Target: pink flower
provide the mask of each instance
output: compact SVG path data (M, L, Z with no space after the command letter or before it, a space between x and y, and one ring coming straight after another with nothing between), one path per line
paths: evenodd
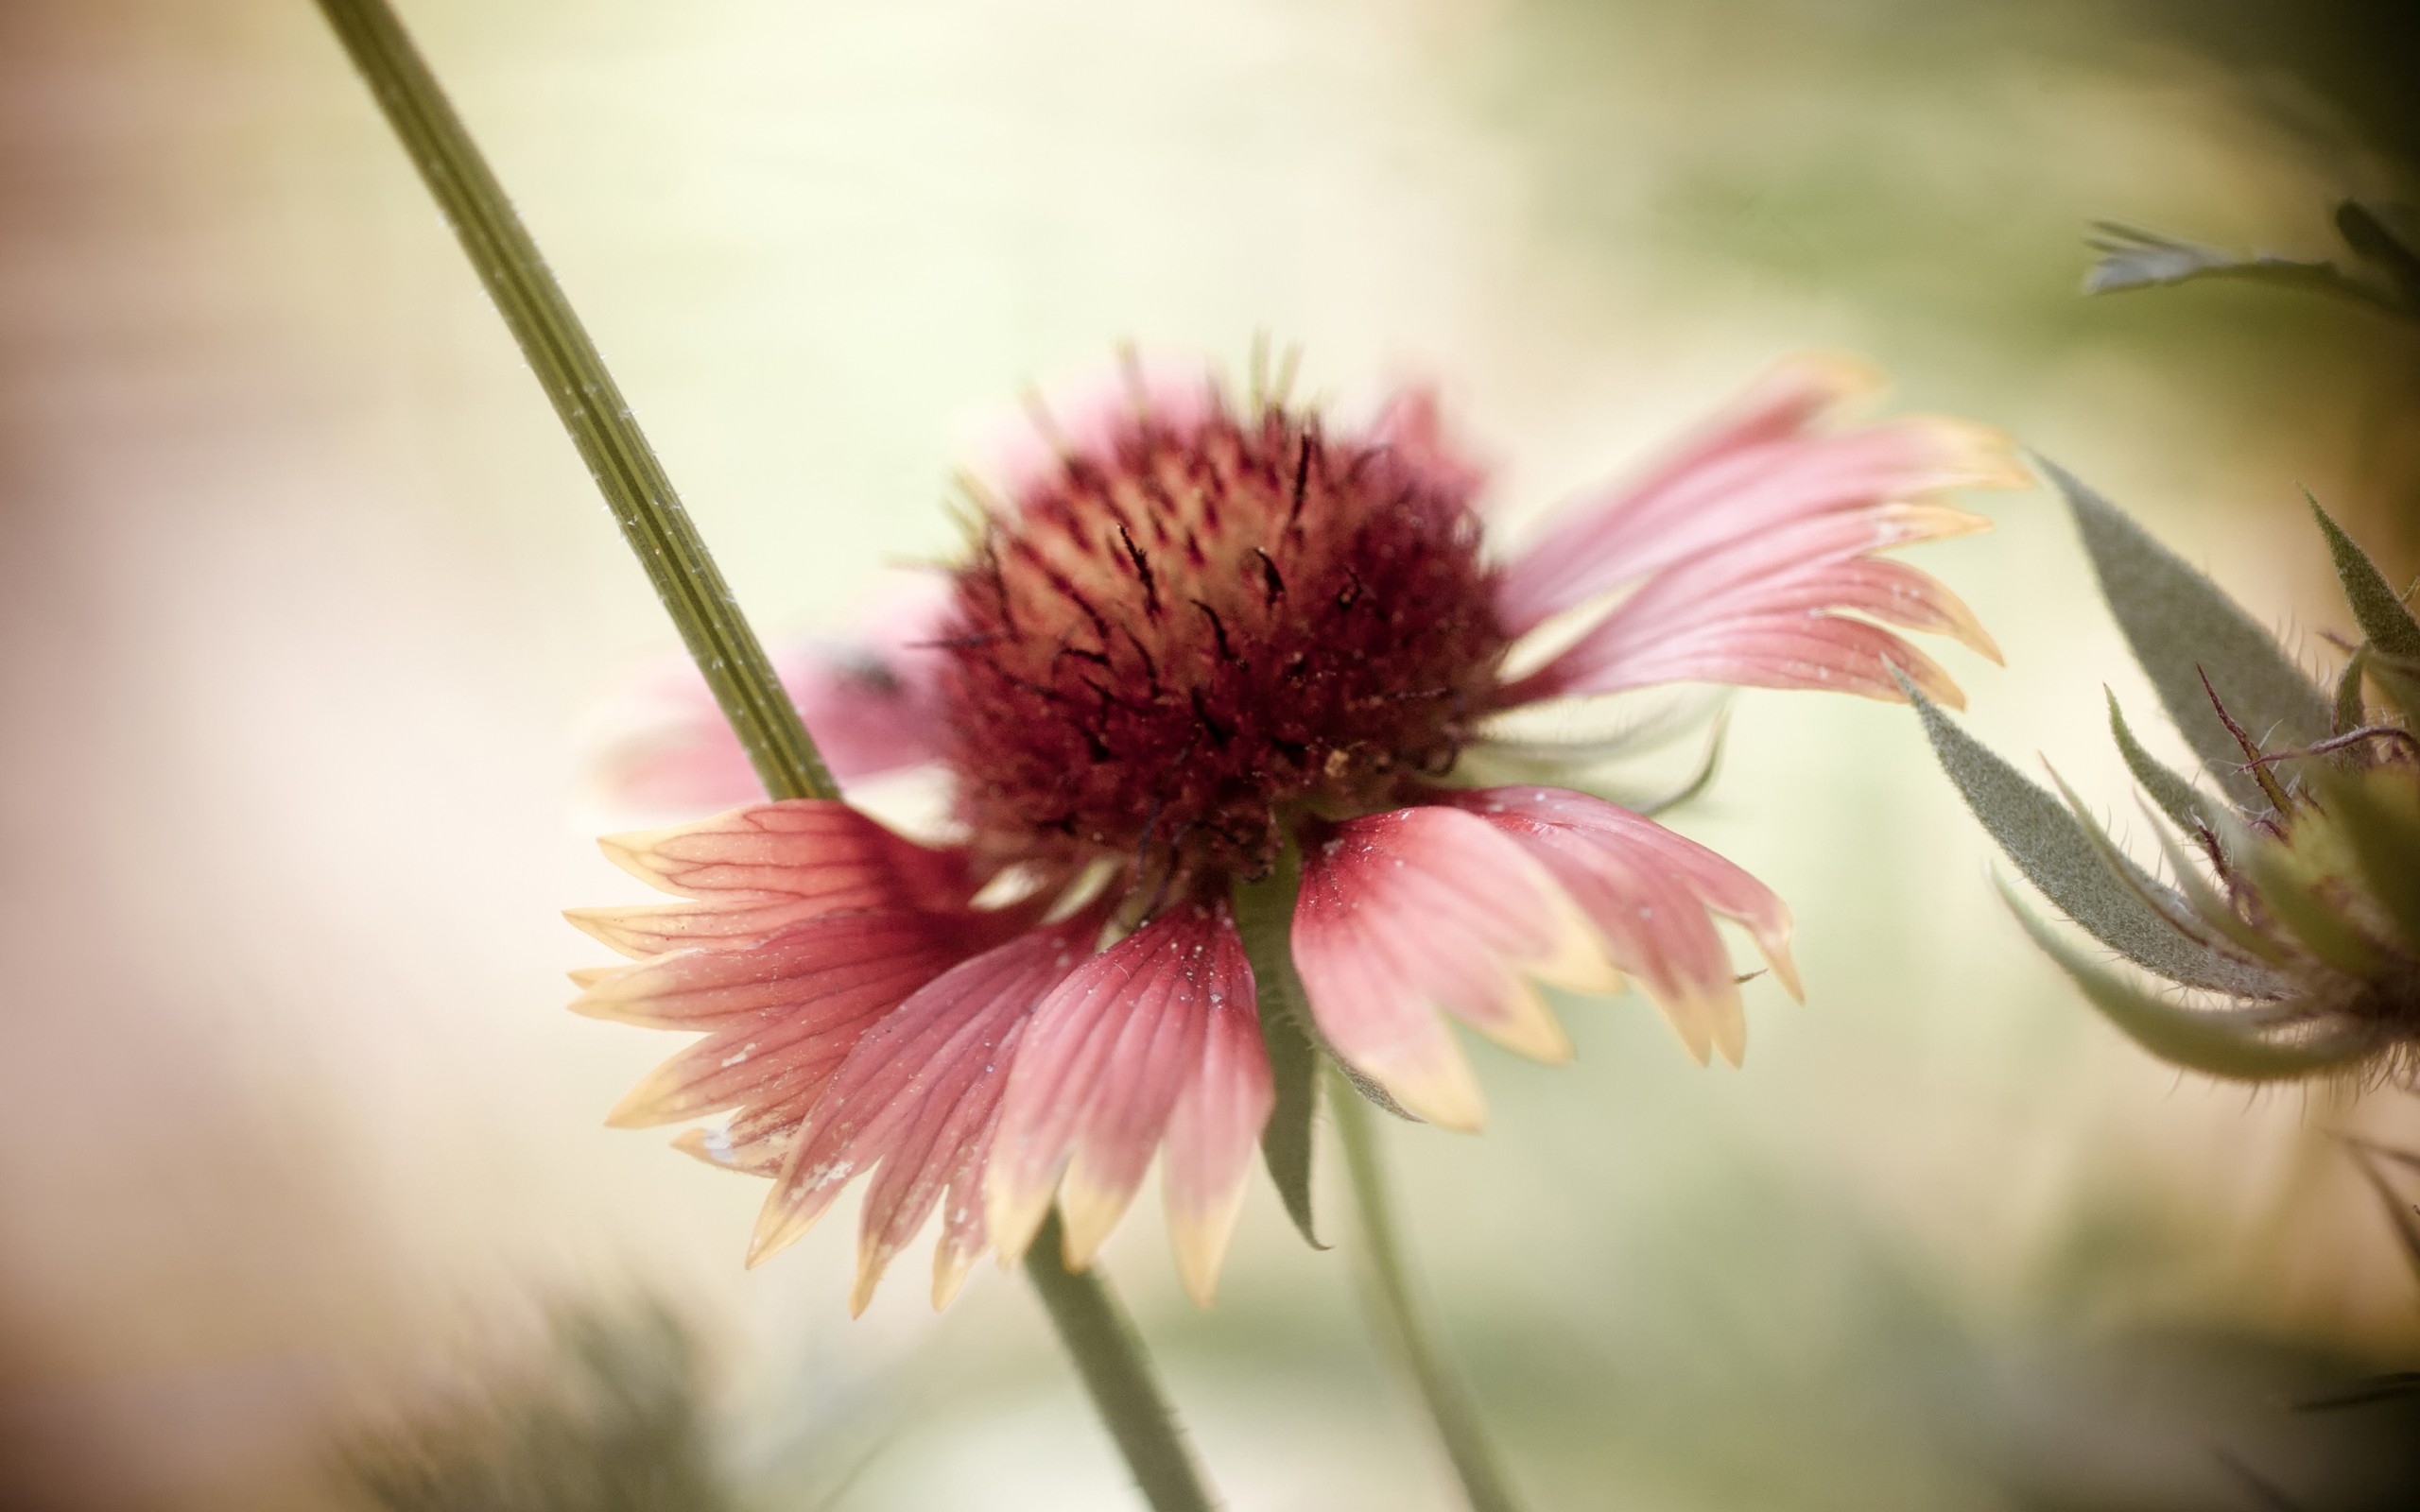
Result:
M838 801L757 802L700 823L606 842L620 863L687 902L571 916L636 963L588 976L582 1012L705 1034L614 1110L619 1125L731 1117L679 1143L707 1160L772 1177L751 1263L797 1239L853 1178L868 1175L855 1308L939 1206L935 1298L944 1302L985 1246L1018 1256L1057 1200L1071 1264L1085 1264L1132 1200L1156 1152L1181 1273L1198 1299L1212 1290L1272 1096L1252 972L1230 908L1233 889L1300 865L1290 945L1322 1047L1409 1113L1457 1129L1479 1126L1481 1097L1451 1021L1547 1061L1571 1052L1536 983L1607 991L1634 977L1697 1058L1739 1059L1746 1037L1737 976L1715 921L1739 923L1794 996L1788 910L1769 889L1716 854L1617 805L1566 788L1457 786L1457 765L1508 709L1682 679L1899 696L1893 667L1939 700L1957 701L1955 685L1890 627L1945 633L1996 656L1971 613L1940 582L1877 554L1983 524L1933 501L1945 490L2019 481L1998 437L1941 420L1828 424L1854 379L1836 364L1785 367L1639 482L1582 498L1501 567L1482 554L1478 471L1449 446L1426 394L1402 395L1364 429L1130 368L1121 386L1072 408L985 493L966 560L854 659L799 661L793 686L843 779L938 762L955 792L954 844L911 843ZM616 770L626 792L700 802L741 797L746 770L701 699ZM1507 650L1551 619L1568 643L1532 673L1507 678Z

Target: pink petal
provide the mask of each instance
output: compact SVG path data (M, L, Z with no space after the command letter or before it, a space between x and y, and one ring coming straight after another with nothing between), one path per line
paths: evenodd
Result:
M1777 897L1743 870L1713 852L1632 812L1587 795L1556 788L1505 787L1459 794L1452 801L1518 842L1546 866L1601 935L1616 964L1637 978L1700 1061L1716 1050L1737 1065L1744 1052L1745 1028L1736 976L1711 919L1717 915L1747 925L1783 985L1796 996L1799 983L1789 954L1789 916Z
M837 780L848 782L938 759L941 726L936 683L942 662L929 644L947 600L942 580L923 575L900 586L868 616L861 640L798 646L776 657L776 669ZM737 804L761 792L761 784L700 678L685 661L655 673L617 697L602 717L611 730L596 761L597 782L611 800L628 809L661 812L713 809Z
M797 799L755 804L692 824L607 837L599 843L611 859L661 890L726 906L805 903L823 913L879 908L953 908L962 905L978 886L962 850L928 849L897 835L840 800ZM652 913L641 910L582 910L573 920L614 942L636 943L655 937L686 939L704 911L674 909Z
M1853 610L1887 622L1951 634L1997 661L1997 649L1963 603L1928 575L1863 553L1981 527L1979 518L1937 507L1889 505L1788 523L1664 569L1507 696L1515 701L1562 695L1611 692L1683 679L1763 686L1828 688L1898 699L1893 665L1943 702L1962 703L1962 696L1939 667L1893 634L1833 612Z
M861 1312L884 1268L928 1217L952 1176L981 1154L1025 1021L1045 994L1078 963L1100 921L1096 916L1025 935L954 967L908 998L855 1041L825 1092L808 1112L759 1220L749 1261L756 1263L802 1236L856 1175L877 1171L863 1210L860 1270L852 1310Z
M1392 398L1372 426L1370 439L1401 455L1416 474L1466 498L1478 495L1486 482L1486 470L1456 450L1443 432L1436 390L1424 385L1406 388Z
M878 1002L887 1007L983 944L988 920L983 917L890 912L838 915L818 919L747 949L681 951L610 971L574 1001L572 1009L586 1015L655 1027L695 1029L719 1027L719 1022L769 1011L824 1011L825 1005Z
M1009 1081L987 1178L987 1207L993 1237L1005 1260L1023 1254L1057 1190L1065 1218L1065 1259L1070 1265L1085 1265L1132 1198L1181 1096L1201 1074L1203 1047L1214 1013L1238 1002L1250 1012L1253 984L1231 919L1222 905L1173 908L1079 967L1039 1007Z
M1290 939L1314 1018L1336 1054L1384 1087L1406 1109L1446 1126L1474 1130L1482 1120L1481 1100L1466 1060L1432 1004L1512 1048L1547 1060L1568 1057L1568 1042L1525 975L1574 986L1604 988L1614 984L1594 938L1546 868L1483 822L1455 808L1422 806L1349 820L1306 850Z
M971 936L965 920L931 915L843 915L815 922L748 951L684 951L622 970L590 988L573 1006L593 1015L662 1027L704 1028L713 1032L656 1070L617 1105L607 1121L616 1126L644 1126L690 1118L744 1104L762 1106L810 1095L821 1086L864 1031L895 1005L967 954Z
M1893 670L1939 704L1963 709L1963 693L1937 663L1895 634L1863 621L1787 610L1663 633L1634 625L1603 625L1512 692L1516 701L1564 695L1607 693L1681 680L1717 682L1730 685L1844 692L1886 701L1904 701Z
M1498 608L1509 628L1519 634L1552 615L1703 552L1718 550L1795 519L1912 499L1951 488L2018 486L2024 481L2003 437L1956 421L1905 419L1827 434L1807 428L1819 418L1825 391L1841 392L1840 383L1809 368L1799 377L1784 376L1774 392L1639 481L1582 500L1510 565L1499 583Z
M1254 987L1247 975L1238 992L1236 982L1211 1000L1201 1057L1195 1074L1178 1099L1167 1125L1162 1180L1171 1240L1185 1288L1199 1305L1209 1304L1251 1174L1257 1142L1274 1103L1273 1084L1257 1020Z

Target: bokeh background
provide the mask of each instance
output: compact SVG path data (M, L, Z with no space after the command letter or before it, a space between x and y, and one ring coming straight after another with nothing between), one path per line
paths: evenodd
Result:
M0 911L10 943L0 1048L0 1503L39 1508L346 1506L337 1445L489 1381L544 1375L549 1314L658 1297L688 1322L718 1472L766 1508L1124 1508L1131 1493L1023 1286L989 1271L936 1317L908 1262L865 1319L845 1317L850 1213L755 1274L737 1265L758 1190L598 1121L666 1040L564 1014L562 971L598 956L555 912L634 895L594 849L581 745L597 703L674 643L539 393L338 49L302 0L10 0L0 8ZM2325 256L2335 198L2409 192L2411 24L2387 6L1578 0L1045 0L1029 4L419 0L402 7L593 328L751 613L775 638L839 627L884 564L944 550L947 470L1024 386L1083 371L1125 338L1240 366L1253 332L1304 344L1309 389L1346 404L1407 376L1439 380L1515 521L1622 467L1788 351L1851 350L1894 375L1893 404L1995 422L2101 486L2321 660L2343 618L2296 490L2308 483L2405 579L2420 563L2415 342L2363 312L2250 287L2079 299L2084 221L2104 215L2221 243ZM1986 886L1987 852L1900 708L1772 693L1739 698L1722 780L1676 823L1772 882L1797 907L1808 1004L1756 985L1747 1069L1698 1071L1637 999L1571 1007L1579 1064L1552 1071L1481 1053L1495 1125L1483 1139L1388 1130L1423 1264L1522 1483L1548 1508L2319 1508L2412 1504L2410 1418L2289 1412L2294 1396L2420 1355L2420 1287L2336 1135L2420 1142L2420 1101L2327 1089L2253 1095L2173 1075L2117 1039L2025 944ZM1447 1508L1443 1464L1360 1325L1344 1254L1307 1251L1256 1190L1214 1312L1184 1301L1147 1199L1107 1255L1237 1508ZM1958 659L1977 730L2012 754L2044 751L2126 828L2134 802L2100 728L2100 683L2152 710L2054 500L1986 495L1999 531L1924 553L1997 633L2009 668Z

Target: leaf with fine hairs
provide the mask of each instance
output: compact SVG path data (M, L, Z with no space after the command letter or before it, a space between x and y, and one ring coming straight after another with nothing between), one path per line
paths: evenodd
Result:
M2366 642L2354 648L2341 670L2334 696L2332 734L2342 734L2362 727L2365 722L2364 680L2371 650Z
M2420 814L2381 796L2356 776L2333 771L2314 773L2319 798L2339 821L2337 827L2360 865L2371 893L2390 915L2402 937L2397 943L2405 954L2420 955Z
M2189 782L2151 755L2133 733L2113 693L2104 687L2113 735L2132 774L2169 820L2189 835L2204 826L2203 800L2194 791Z
M2055 464L2036 459L2066 499L2096 571L2103 595L2169 715L2238 806L2257 810L2268 802L2256 779L2240 769L2244 755L2212 704L2204 677L2230 713L2266 748L2301 748L2325 739L2332 729L2330 697L2290 659L2271 635L2204 575L2163 546L2120 510Z
M2111 1023L2156 1057L2174 1065L2222 1079L2247 1081L2294 1079L2323 1073L2360 1057L2371 1048L2365 1039L2339 1035L2304 1042L2280 1042L2267 1036L2282 1022L2280 1010L2268 1007L2193 1008L2143 988L2092 956L2031 910L2004 879L1994 877L2004 901L2032 939L2069 977Z
M2420 722L2420 658L2401 658L2377 653L2373 647L2364 666L2365 674L2410 720Z
M2057 798L2034 783L1959 727L1930 700L1908 687L1937 757L1969 806L2025 876L2059 908L2102 943L2150 971L2187 986L2241 995L2273 995L2280 987L2275 975L2199 943L2181 933L2143 898L2161 885L2136 869L2130 877L2117 873L2082 822Z
M2326 542L2348 604L2370 644L2384 655L2406 659L2420 658L2420 626L2364 550L2345 533L2309 493L2305 493Z

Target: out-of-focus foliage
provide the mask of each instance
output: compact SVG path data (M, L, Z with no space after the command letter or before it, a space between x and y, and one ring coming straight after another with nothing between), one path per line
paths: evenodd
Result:
M2096 222L2091 245L2102 257L2085 275L2084 292L2098 294L2183 284L2200 279L2238 279L2339 297L2409 319L2420 319L2420 254L2413 236L2396 228L2397 212L2346 199L2336 211L2337 229L2360 262L2349 271L2334 263L2259 254L2242 256L2113 221Z
M2359 546L2314 506L2355 616L2369 638L2336 699L2305 674L2219 589L2075 478L2052 469L2098 567L2101 588L2144 670L2230 801L2202 800L2184 780L2151 764L2112 703L2114 733L2177 834L2158 827L2171 879L2163 883L2129 859L2071 791L2064 808L1919 698L1926 728L1945 769L2002 849L2066 916L2139 968L2220 1002L2187 1003L2134 985L2008 900L2033 936L2110 1020L2152 1053L2185 1068L2238 1081L2275 1081L2363 1065L2408 1077L2420 1038L2420 750L2398 683L2386 685L2394 709L2373 719L2362 697L2361 667L2401 666L2420 640L2420 628Z
M417 1405L401 1420L361 1434L342 1453L347 1475L381 1512L711 1512L733 1505L717 1469L701 1387L698 1344L677 1315L658 1302L563 1307L552 1317L548 1347L537 1360L481 1361L434 1400Z

